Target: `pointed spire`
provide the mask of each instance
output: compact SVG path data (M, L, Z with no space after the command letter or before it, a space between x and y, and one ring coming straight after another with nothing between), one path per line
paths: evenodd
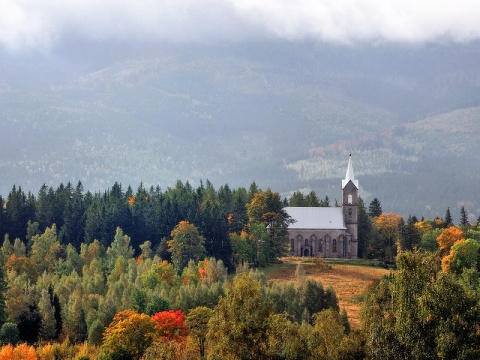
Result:
M342 189L344 189L347 184L351 180L357 189L359 188L358 182L359 181L355 179L353 170L351 154L350 154L347 168L346 175L344 180L342 180Z

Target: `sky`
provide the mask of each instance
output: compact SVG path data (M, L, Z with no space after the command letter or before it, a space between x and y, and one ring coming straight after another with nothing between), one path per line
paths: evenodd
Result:
M94 42L133 42L206 43L258 40L268 39L307 40L348 45L359 43L409 43L418 44L436 42L468 42L480 39L480 1L476 0L34 0L0 0L0 48L10 53L48 52L61 44L77 39Z

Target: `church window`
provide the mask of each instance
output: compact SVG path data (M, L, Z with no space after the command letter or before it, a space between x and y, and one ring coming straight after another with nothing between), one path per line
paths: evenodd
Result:
M305 239L305 246L308 246L308 239Z
M353 199L351 194L348 194L348 204L352 204L353 203Z
M333 239L332 246L332 251L335 252L337 251L337 243L336 239Z
M319 247L318 251L321 252L323 252L322 246L322 242L320 240L319 245Z
M291 239L291 252L295 251L294 250L294 239Z

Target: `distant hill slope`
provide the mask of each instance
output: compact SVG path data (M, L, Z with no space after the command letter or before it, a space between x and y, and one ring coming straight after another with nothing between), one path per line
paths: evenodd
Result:
M130 55L108 65L90 53L82 66L60 61L35 63L30 59L0 67L0 193L5 197L14 183L36 193L43 182L52 185L81 180L87 190L103 190L117 181L134 186L139 184L169 186L179 179L195 182L209 178L215 185L247 186L254 180L263 188L269 187L286 195L298 189L313 189L321 196L340 197L340 180L344 175L348 153L353 152L355 170L367 203L375 196L380 199L385 210L430 217L444 214L446 208L467 205L473 219L480 214L479 179L480 73L479 44L420 48L381 47L359 48L342 48L290 43L261 43L226 47L165 49Z

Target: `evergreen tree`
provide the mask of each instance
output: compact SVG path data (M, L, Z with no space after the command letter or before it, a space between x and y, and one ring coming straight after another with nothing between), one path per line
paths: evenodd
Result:
M7 320L7 315L6 300L7 282L5 270L5 261L1 255L0 258L0 328Z
M367 245L368 239L372 237L373 226L371 218L369 217L365 208L364 202L362 198L358 197L357 201L358 207L358 257L363 258L367 258L368 253L367 250Z
M324 199L319 202L319 206L324 207L329 207L330 205L330 200L327 194Z
M420 243L421 239L421 235L418 229L415 225L415 221L413 217L409 216L406 224L402 221L400 225L400 244L402 250L412 250L417 247Z
M377 217L381 215L383 213L381 204L378 198L375 197L370 203L368 212L371 217Z
M289 206L296 207L302 207L306 206L306 203L305 198L302 192L298 191L295 191L292 195L289 202Z
M318 207L320 206L320 202L315 192L313 191L310 192L310 193L306 195L305 200L306 206L311 207Z
M460 225L466 228L467 227L469 226L468 218L468 214L463 205L461 208L460 215L461 213L460 220Z
M448 207L445 214L445 218L444 225L445 227L449 227L449 226L453 225L453 222L450 210Z

